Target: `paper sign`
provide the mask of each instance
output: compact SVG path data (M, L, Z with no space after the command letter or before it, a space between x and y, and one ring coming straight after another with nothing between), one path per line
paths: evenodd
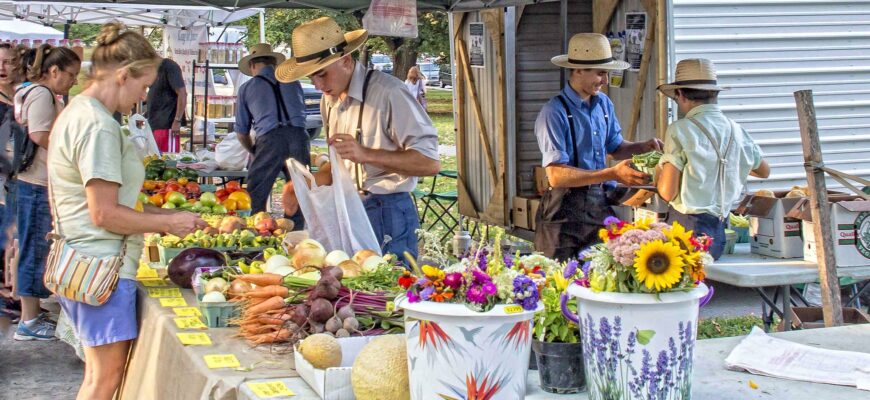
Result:
M240 367L240 362L234 354L216 354L212 355L205 355L204 358L206 364L209 369L226 368L236 368Z
M159 278L156 270L152 268L148 267L140 267L137 272L137 280L150 279L154 279Z
M210 338L206 333L199 332L189 333L186 332L182 333L176 333L177 336L183 345L212 345L212 342Z
M149 297L156 298L174 297L181 298L182 296L179 288L148 288L148 293Z
M173 308L173 310L177 316L186 317L199 317L203 315L201 313L198 307L179 307L177 308Z
M169 286L167 282L165 280L159 279L141 279L140 281L144 287L158 287Z
M251 390L260 398L269 398L283 396L294 396L295 394L287 388L283 382L279 381L272 381L268 382L259 382L255 383L251 382L246 383Z
M180 317L174 318L174 322L179 329L207 329L207 326L203 324L199 317Z
M504 307L504 310L505 314L513 314L520 313L524 310L523 309L520 305L509 305Z
M162 307L185 307L188 305L184 298L178 297L172 298L160 298L160 303Z

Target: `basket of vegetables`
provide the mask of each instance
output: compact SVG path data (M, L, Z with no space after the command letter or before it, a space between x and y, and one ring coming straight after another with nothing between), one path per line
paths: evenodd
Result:
M226 301L236 289L229 283L234 275L241 273L240 269L233 267L200 267L194 271L193 288L198 298L200 310L207 326L212 327L226 327L234 320L239 318L241 311L237 302Z
M645 153L633 155L631 163L634 168L649 175L655 175L655 170L663 153L656 150Z

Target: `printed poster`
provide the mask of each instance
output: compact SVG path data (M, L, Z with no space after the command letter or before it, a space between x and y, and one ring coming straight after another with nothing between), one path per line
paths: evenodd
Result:
M169 26L165 26L163 33L163 53L166 58L170 58L178 64L186 83L188 92L191 90L191 83L193 64L197 59L200 43L207 42L206 26L192 27L185 29ZM198 71L196 80L197 88L196 92L202 94L204 90L205 81L202 69ZM210 80L209 93L215 93L212 80Z
M624 61L625 59L625 47L623 39L619 37L610 37L609 41L614 59ZM609 87L622 87L624 82L624 70L613 70L609 72Z
M469 32L470 36L468 52L469 50L469 63L471 67L484 68L485 66L484 37L484 23L469 23Z
M647 25L647 14L643 12L637 13L626 13L625 16L625 60L630 63L630 71L638 71L640 68L641 60L644 50L644 42L646 37Z

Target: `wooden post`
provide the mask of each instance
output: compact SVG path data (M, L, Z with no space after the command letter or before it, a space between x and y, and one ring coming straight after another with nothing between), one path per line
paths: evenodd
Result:
M656 46L657 56L656 87L657 87L667 82L668 74L668 61L670 58L667 33L668 29L667 22L667 5L665 1L657 1L656 24ZM656 113L655 124L656 134L659 139L665 140L669 117L668 113L669 99L659 91L656 91L655 100L655 105Z
M457 51L460 57L463 73L465 85L471 96L471 101L478 125L478 128L484 149L485 156L487 160L488 168L492 182L497 182L498 177L491 146L477 91L474 78L470 71L468 54L464 40L458 38L458 43Z
M811 211L815 236L821 245L817 249L817 258L822 298L824 320L826 327L843 325L842 308L836 262L834 252L834 239L832 233L831 210L829 206L824 172L816 167L822 165L823 161L815 112L812 91L808 90L794 92L794 94L799 122L809 190Z
M593 30L595 33L606 34L608 28L618 6L621 0L593 0Z
M454 13L454 22L452 36L454 43L454 53L453 58L456 63L455 74L452 81L455 100L455 124L457 136L456 141L457 172L458 204L460 214L478 219L479 209L466 184L466 165L465 147L467 134L466 121L466 97L463 72L462 59L458 56L461 43L461 33L467 16L466 12Z
M626 140L633 141L637 136L637 129L641 112L643 96L647 82L649 71L652 48L655 36L656 22L655 13L648 10L648 26L640 68L630 117L629 122L629 127L627 131Z
M480 11L485 27L489 32L495 52L496 75L495 112L496 122L494 130L496 140L494 144L498 155L497 166L497 180L492 183L494 189L493 194L487 207L485 213L493 216L502 225L507 225L510 220L511 209L507 206L508 202L506 177L507 173L507 151L508 135L506 129L505 77L504 30L504 22L505 16L503 7Z

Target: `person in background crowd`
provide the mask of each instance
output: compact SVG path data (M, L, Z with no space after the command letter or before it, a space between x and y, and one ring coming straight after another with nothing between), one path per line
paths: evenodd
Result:
M249 168L247 185L251 198L252 213L266 210L266 204L278 174L286 170L286 159L292 158L306 165L310 165L310 138L305 129L305 108L303 91L300 82L279 83L275 76L275 66L285 60L284 54L273 52L270 45L262 43L253 46L249 54L239 61L239 72L253 77L239 88L234 128L241 145L253 155ZM304 229L304 217L299 211L285 216L294 222L294 230ZM251 135L251 130L256 130L256 146Z
M410 68L406 77L405 84L408 89L425 111L427 108L426 97L425 78L419 69L419 67L415 65Z
M570 71L568 84L540 110L535 125L535 131L550 187L543 196L536 218L535 248L546 256L563 261L577 257L580 251L599 241L598 234L605 218L614 214L606 194L615 188L617 182L627 185L641 185L649 182L651 176L631 168L629 159L634 154L661 149L662 143L657 139L641 142L631 142L623 139L612 101L600 89L609 82L608 71L628 69L629 63L613 59L609 42L605 36L592 33L581 33L573 36L569 42L568 53L551 58L552 63ZM610 168L607 164L607 155L623 161Z
M114 112L127 112L139 101L144 100L147 88L155 81L160 58L145 38L135 31L125 31L120 22L103 25L96 39L88 85L82 93L74 98L55 123L49 148L52 206L56 211L55 222L67 243L83 254L96 257L118 255L124 245L126 250L116 289L102 306L93 306L58 296L58 300L84 350L86 363L84 379L77 396L78 400L111 400L122 380L131 343L138 335L135 278L146 232L165 232L182 236L208 226L197 214L146 206L137 212L137 198L145 176L144 167L133 143L122 134L119 124L111 117Z
M170 58L164 58L158 68L156 80L149 89L147 99L147 118L159 150L163 152L180 152L180 129L183 123L187 101L187 93L185 83L179 65ZM170 143L170 136L173 140Z
M17 282L16 291L21 298L22 306L21 320L14 335L14 340L54 340L54 322L48 319L46 314L40 312L40 299L48 298L51 294L43 285L43 277L49 246L46 236L51 230L51 214L48 201L47 153L51 128L65 104L57 96L67 95L71 87L75 85L82 60L70 49L44 44L37 48L29 50L21 60L22 74L32 84L17 89L15 96L15 113L17 122L26 127L29 138L38 146L31 165L25 171L17 173L16 201L20 258L17 269Z
M677 64L675 82L662 85L657 89L677 103L679 110L685 117L672 123L667 130L664 152L657 168L656 181L658 192L674 208L669 212L668 223L677 221L688 230L694 230L696 235L706 234L713 239L709 253L717 260L725 249L725 218L729 215L731 205L738 200L749 175L766 178L770 171L759 147L739 124L725 116L717 104L719 92L726 89L718 86L714 63L706 59L685 59Z
M295 81L307 75L317 89L322 91L321 113L328 142L350 166L375 234L384 252L401 256L406 252L416 258L418 253L416 231L420 226L416 206L409 193L415 188L418 176L430 176L438 173L440 166L436 130L426 112L399 80L382 72L369 70L350 56L364 43L368 35L366 29L345 33L332 18L322 17L298 26L293 32L292 52L295 56L279 66L276 75L283 82ZM292 182L285 185L285 213L298 209ZM321 169L315 176L318 184L331 184L331 170Z
M9 230L13 222L15 214L14 205L6 192L7 177L10 172L12 159L10 138L12 129L11 124L16 124L14 117L14 97L15 87L20 81L17 71L19 53L21 49L3 41L0 45L0 261L3 265L1 271L11 267L4 263L7 247L9 243ZM8 316L11 322L15 323L19 321L18 310L11 310L11 300L0 297L0 317Z

